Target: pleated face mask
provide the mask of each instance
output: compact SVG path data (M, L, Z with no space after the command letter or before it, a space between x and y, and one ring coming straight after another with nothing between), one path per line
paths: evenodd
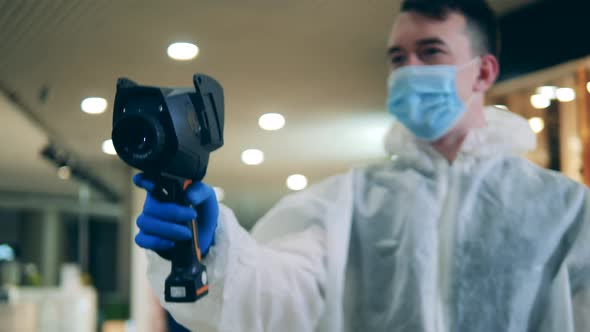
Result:
M449 65L412 66L403 67L392 72L388 81L388 94L387 107L389 112L395 117L418 138L427 141L434 141L440 138L450 131L465 112L474 95L465 103L458 97L456 79L459 71L479 60L479 57L460 67Z

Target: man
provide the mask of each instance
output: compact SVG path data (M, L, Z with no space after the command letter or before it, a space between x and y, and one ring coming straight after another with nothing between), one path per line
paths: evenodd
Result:
M539 168L517 156L534 147L535 139L525 120L511 113L484 107L484 95L498 77L497 23L491 10L483 0L405 0L387 46L392 68L389 84L388 109L399 121L386 138L387 150L396 156L391 161L351 171L285 198L260 221L250 235L242 229L229 209L222 207L219 214L211 188L201 183L188 190L188 199L196 205L207 206L200 218L200 241L206 250L215 239L205 260L210 272L210 294L199 302L188 304L162 303L179 322L193 330L205 324L224 331L590 331L590 195L586 188L556 173ZM154 250L170 248L176 240L189 238L189 232L173 222L194 218L192 209L158 203L149 194L143 214L137 219L141 231L135 239L140 246ZM169 271L169 263L149 250L149 278L157 294L163 294L164 281ZM149 191L153 186L140 175L135 178L137 184Z

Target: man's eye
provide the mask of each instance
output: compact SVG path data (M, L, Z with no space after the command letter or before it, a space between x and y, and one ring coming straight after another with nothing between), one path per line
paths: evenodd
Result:
M427 48L429 49L425 49L423 52L424 55L436 55L444 52L441 50L437 48Z
M402 55L398 55L396 56L392 56L391 59L391 63L395 65L397 65L401 64L405 61L405 57Z

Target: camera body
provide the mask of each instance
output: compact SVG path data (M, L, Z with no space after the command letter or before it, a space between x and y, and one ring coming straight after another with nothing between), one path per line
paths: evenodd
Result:
M193 78L194 89L182 88L178 89L141 86L125 78L118 79L113 118L113 143L118 154L126 163L149 174L169 175L199 181L204 178L208 163L209 153L223 146L224 105L223 90L219 83L209 76L196 74Z
M206 75L196 74L193 78L194 88L166 88L143 86L125 78L118 79L114 106L112 140L118 155L127 164L144 172L146 177L155 183L155 188L150 192L158 201L189 205L185 200L184 193L190 183L201 181L206 173L210 153L223 145L224 108L223 88L216 80ZM165 299L169 302L194 302L208 293L208 281L205 267L201 262L201 253L198 241L196 221L194 220L186 225L192 231L192 239L176 243L173 249L157 253L172 262L171 272L165 282Z

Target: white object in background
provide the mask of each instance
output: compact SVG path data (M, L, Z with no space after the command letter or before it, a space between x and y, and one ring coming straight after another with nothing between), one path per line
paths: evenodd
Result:
M17 289L13 304L34 304L37 308L35 316L28 316L30 321L34 321L37 327L36 332L96 332L97 310L97 298L96 291L90 287L82 287L76 290L72 288L46 287L23 287Z
M31 303L36 305L37 310L35 316L30 316L32 321L36 322L37 326L36 332L93 332L96 330L97 310L97 297L96 292L93 288L82 285L81 280L81 274L77 265L73 264L64 264L61 269L61 283L59 287L27 287L15 288L14 303Z
M137 332L136 327L135 321L133 320L127 320L125 323L125 332Z
M37 316L37 306L33 303L0 303L0 332L36 332L40 331L40 326L38 326L36 319L31 319Z
M78 290L82 288L81 277L81 273L79 267L75 264L63 264L61 269L60 276L60 287L65 290Z

